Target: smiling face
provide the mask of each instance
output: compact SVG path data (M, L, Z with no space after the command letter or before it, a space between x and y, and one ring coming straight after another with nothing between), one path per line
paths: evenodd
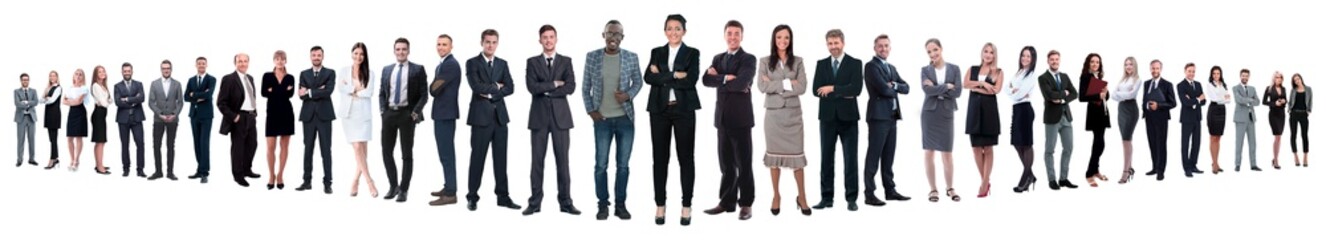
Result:
M1185 67L1185 75L1186 79L1191 80L1193 80L1195 77L1195 69L1197 68L1189 66L1191 67Z
M131 66L123 66L122 69L122 75L124 80L127 80L132 79L133 71L133 67Z
M791 42L791 34L789 30L784 29L779 31L774 35L775 40L775 44L777 48L780 52L786 52L790 46Z
M990 45L986 45L982 50L981 57L983 65L984 64L993 64L995 61L995 51L994 47Z
M1136 64L1135 60L1131 59L1126 59L1124 65L1124 70L1125 76L1131 76L1136 75Z
M726 27L724 31L725 41L727 45L727 49L730 51L734 51L740 48L741 41L743 40L743 32L741 28L735 27Z
M436 49L439 57L444 57L450 54L452 50L452 42L450 38L438 38L436 44Z
M620 44L624 38L624 31L623 27L619 24L607 24L602 34L605 42L605 49L611 52L617 52L620 48Z
M314 67L321 67L324 56L323 50L319 49L320 50L315 50L310 52L310 58L311 62Z
M681 44L686 31L682 26L682 22L675 20L668 20L665 24L665 34L667 38L670 45L674 45Z
M1094 56L1089 59L1088 69L1089 67L1090 71L1090 72L1095 73L1100 72L1101 65L1101 61L1100 57L1096 56Z
M932 43L926 43L926 51L929 57L931 64L938 64L943 62L942 55L942 48L938 44Z
M170 78L173 70L173 68L172 64L168 63L162 63L160 66L161 70L162 78Z
M29 76L24 75L26 76L21 76L20 80L22 88L26 88L29 86L30 80Z
M1250 73L1246 72L1241 72L1240 75L1240 80L1242 84L1247 84L1250 79Z
M240 54L235 56L234 62L237 72L242 73L247 73L247 71L249 67L249 59L250 61L249 55L245 54Z
M406 43L394 43L394 53L397 62L406 62L408 58L409 52L409 45Z
M1058 72L1060 63L1061 61L1061 56L1058 54L1052 54L1047 57L1047 62L1051 71L1056 72Z
M875 41L874 48L876 55L882 59L887 59L890 53L891 49L891 40L887 38L882 38Z
M1213 69L1210 73L1211 76L1214 81L1217 81L1223 83L1222 72L1222 70L1218 69Z
M1162 68L1162 64L1158 62L1152 62L1150 66L1150 70L1152 78L1153 79L1159 79L1160 77L1161 72Z
M1033 63L1033 54L1029 49L1027 50L1023 50L1020 55L1019 61L1020 65L1018 65L1022 68L1029 68Z
M490 57L495 56L495 52L498 46L498 36L492 35L482 36L481 44L483 49L483 54Z
M208 65L206 60L204 59L200 59L195 61L195 66L199 75L201 75L205 73Z
M363 64L365 59L365 53L363 48L354 48L352 51L352 61L355 66L358 66Z
M838 37L830 37L826 39L826 43L828 50L833 57L841 56L843 52L843 47L844 43L842 38Z
M557 44L557 34L555 30L553 31L544 31L540 34L539 41L541 45L544 52L554 52Z
M48 85L53 86L59 83L59 79L58 74L54 71L53 71L48 74Z

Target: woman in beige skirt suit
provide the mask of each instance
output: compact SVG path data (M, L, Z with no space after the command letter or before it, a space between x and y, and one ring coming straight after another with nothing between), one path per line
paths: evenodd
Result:
M811 210L805 197L804 168L807 164L804 152L804 131L801 105L799 96L805 93L807 85L805 69L801 58L793 55L792 40L792 31L788 25L779 25L773 30L771 55L760 59L758 65L758 88L765 96L764 107L766 108L764 129L766 140L766 153L764 159L765 166L770 168L774 194L770 213L777 216L780 212L781 199L779 184L781 168L793 169L798 192L796 203L802 215L811 215Z

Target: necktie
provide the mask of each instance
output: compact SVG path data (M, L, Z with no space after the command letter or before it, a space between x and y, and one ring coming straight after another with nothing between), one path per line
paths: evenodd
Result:
M394 79L395 85L395 89L393 93L393 99L392 103L399 105L401 97L402 85L403 85L401 81L403 69L404 65L398 63L398 69L396 70L395 81Z
M253 95L253 90L251 81L245 76L240 76L241 80L244 85L246 93L249 96L245 96L250 99L248 101L252 108L256 111L256 99L253 99L254 93Z
M553 58L549 57L546 58L547 64L547 68L550 70L552 70L553 64L552 66Z
M1054 74L1055 81L1057 90L1062 91L1063 89L1060 78L1059 74L1055 73L1057 74Z
M834 59L832 63L832 67L834 72L835 79L839 68L840 63L838 59Z

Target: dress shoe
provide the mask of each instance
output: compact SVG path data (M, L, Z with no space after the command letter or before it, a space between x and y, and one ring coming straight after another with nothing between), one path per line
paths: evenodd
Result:
M721 206L718 206L713 208L705 210L703 212L709 215L715 215L723 213L731 212L735 212L736 209L732 208L725 208Z
M31 158L27 163L32 166L37 166L38 164L35 160L31 160Z
M187 179L197 179L201 177L201 175L199 174L195 174L193 175L187 176Z
M242 179L237 179L235 180L238 185L242 187L249 187L250 185L246 180L241 178Z
M400 191L400 192L397 197L396 195L395 202L399 203L403 203L407 201L407 196L408 194L404 191Z
M245 177L250 178L254 178L254 179L262 177L261 176L261 175L254 173L249 173L245 175Z
M138 171L136 175L141 178L146 178L149 176L147 175L143 172L142 171Z
M573 215L580 215L582 212L576 208L572 205L564 205L559 208L560 213L561 212L566 213Z
M1258 168L1260 167L1254 166L1251 169L1251 171L1262 171L1262 169Z
M1056 181L1050 180L1048 183L1050 189L1053 190L1059 190L1060 188L1060 187Z
M811 207L814 209L821 209L832 208L833 205L831 201L821 201L821 202Z
M395 198L399 193L396 189L390 189L384 197L384 199L389 200L391 200Z
M122 173L122 177L129 177L130 173L129 171L125 171Z
M870 196L868 197L867 197L864 203L869 206L877 206L875 207L881 206L885 206L886 204L885 202L880 200L875 197L871 196Z
M508 201L506 202L499 202L498 205L499 207L503 207L514 210L519 210L522 208L521 206L516 204L513 202Z
M436 197L441 197L446 195L444 191L438 190L440 191L430 192L430 194L431 196Z
M1154 170L1152 170L1147 172L1146 171L1145 175L1150 176L1156 175L1158 173Z
M160 172L152 174L149 178L148 176L147 180L156 180L162 178L163 176Z
M1165 178L1166 177L1162 174L1158 174L1157 177L1157 181L1163 181Z
M1194 169L1192 172L1192 173L1197 174L1203 174L1206 172L1199 169Z
M911 199L910 197L902 195L898 193L894 193L890 194L886 194L885 196L885 200L888 201L907 201Z
M525 210L520 213L525 216L529 216L539 212L541 211L541 206L537 205L530 205L529 207L524 209Z
M467 204L466 208L470 211L476 211L477 209L477 203L473 201L468 201Z
M444 195L439 197L439 199L429 202L430 207L431 206L442 206L447 205L454 204L458 202L458 199L454 196L448 196Z
M1059 181L1059 185L1062 187L1065 187L1071 189L1075 189L1079 187L1066 179Z
M208 177L204 176L205 177L200 177L200 183L204 184L208 183Z
M306 182L304 183L303 183L298 187L294 190L299 191L311 190L311 184L310 184Z
M21 160L17 162L16 167L21 167L23 162Z
M605 220L609 217L608 206L604 205L600 205L602 206L598 206L598 210L595 216L596 220Z
M1185 173L1185 176L1189 178L1190 178L1194 177L1194 173L1192 172L1189 172Z
M172 181L176 181L179 179L172 173L170 173L166 175L166 178Z
M741 207L740 210L739 216L739 220L748 220L752 218L752 212L750 207Z
M629 220L631 219L631 215L628 210L624 207L619 206L614 209L614 215L618 217L619 219L624 220Z
M848 205L847 209L850 211L857 211L858 209L858 205L854 202L849 202Z
M333 193L332 188L330 184L326 184L328 185L324 185L324 193L327 194L331 194Z

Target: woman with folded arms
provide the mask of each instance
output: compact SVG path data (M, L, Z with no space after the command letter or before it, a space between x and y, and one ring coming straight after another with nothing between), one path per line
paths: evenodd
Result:
M1212 174L1218 174L1224 171L1219 166L1219 155L1221 140L1226 123L1226 105L1232 100L1232 96L1227 90L1227 86L1223 77L1223 70L1218 66L1213 66L1210 71L1210 75L1204 91L1211 103L1208 108L1207 121L1210 138L1210 147L1212 162Z
M1033 75L1035 71L1037 53L1033 46L1025 46L1020 53L1018 70L1011 80L1007 87L1009 96L1013 103L1012 114L1012 125L1010 133L1010 141L1019 155L1023 166L1023 170L1018 184L1013 190L1018 193L1028 191L1037 181L1032 170L1034 155L1033 150L1034 136L1033 132L1035 113L1030 102L1031 93L1035 92L1035 88L1038 83L1037 77Z
M981 64L970 68L963 82L963 87L971 91L968 100L966 127L966 132L970 137L977 169L980 174L981 183L977 197L982 198L988 196L990 188L989 180L994 158L993 146L997 144L1000 131L999 109L996 96L1002 90L1003 82L1002 70L997 67L997 48L991 43L986 43L983 47L981 53Z
M771 214L776 215L780 213L781 198L779 183L782 168L792 169L797 188L796 206L803 215L810 215L812 211L805 197L804 168L807 164L804 152L804 129L800 98L805 92L807 86L805 69L801 58L793 55L792 39L792 31L788 25L779 25L773 30L771 55L760 59L758 67L759 78L758 89L765 94L765 119L766 153L764 159L764 165L769 168L774 193Z
M340 98L335 106L338 119L343 125L346 140L351 144L357 164L356 172L351 187L350 196L353 197L357 195L361 176L365 179L372 197L377 198L378 192L370 174L366 160L367 156L367 142L372 139L372 119L375 114L374 107L372 100L377 77L370 67L365 44L361 42L353 45L352 50L352 65L341 70L342 75L338 75L336 91L340 91Z
M48 76L48 86L43 93L42 102L45 106L44 117L44 127L48 132L48 139L50 143L50 153L51 157L45 169L49 170L57 167L59 163L58 144L58 132L61 127L61 107L60 100L62 100L63 89L60 83L57 71L51 71Z
M83 138L88 137L88 125L87 112L84 104L87 99L88 91L85 74L82 69L77 69L73 75L73 86L65 91L62 103L70 107L66 133L68 140L70 155L71 159L69 167L69 171L74 171L78 168L80 156L83 148Z
M1138 123L1140 115L1139 106L1136 99L1139 88L1139 76L1137 70L1137 63L1134 57L1129 56L1124 60L1124 76L1115 86L1111 92L1112 100L1118 102L1118 112L1117 119L1121 136L1124 153L1124 159L1123 172L1119 180L1118 184L1127 184L1135 173L1132 166L1132 158L1133 152L1132 137Z
M107 83L107 74L104 66L96 66L94 69L92 84L90 93L95 105L90 121L92 127L91 140L94 144L94 156L96 164L95 170L98 174L109 175L110 173L103 164L104 148L107 141L107 131L106 120L108 108L112 106L111 95Z
M921 77L925 97L921 114L922 146L925 151L926 173L931 189L928 200L932 202L939 202L939 194L936 184L936 167L934 161L934 156L937 151L942 155L943 171L945 182L947 187L946 194L952 201L957 202L961 199L952 186L953 181L952 152L953 145L954 113L958 109L957 100L961 95L961 72L955 64L945 62L942 54L943 50L940 40L932 38L926 41L925 47L930 59L930 63L922 68Z
M283 51L277 51L273 58L275 67L273 71L265 73L262 78L262 84L261 97L268 98L266 111L267 115L265 128L267 148L267 156L269 171L269 182L266 187L270 190L274 187L284 189L283 177L288 155L290 137L295 133L294 112L290 100L295 94L295 78L286 69L287 54ZM276 153L278 140L280 151L279 164L278 166Z

